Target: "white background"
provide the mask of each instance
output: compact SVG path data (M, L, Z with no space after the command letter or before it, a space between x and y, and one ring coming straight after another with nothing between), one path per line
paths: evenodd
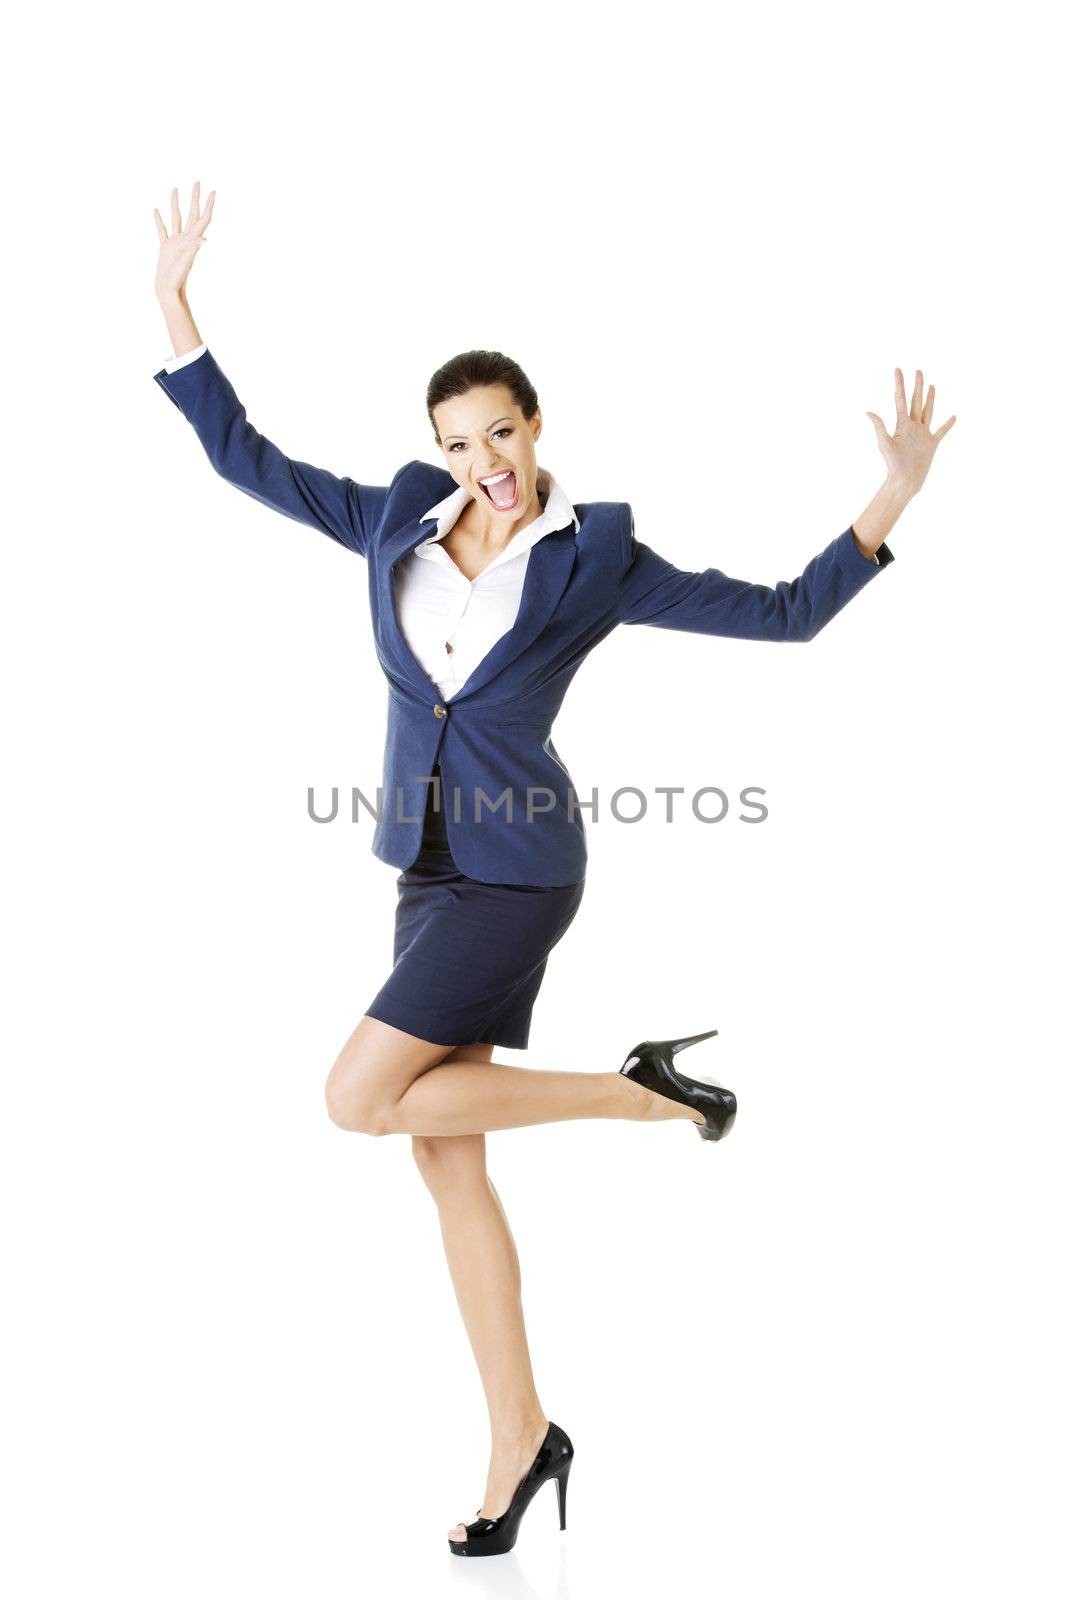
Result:
M606 6L331 8L60 6L21 26L5 114L5 910L5 1566L11 1595L398 1597L475 1590L549 1600L623 1596L1050 1596L1064 1594L1063 1050L1061 813L1064 374L1062 73L1040 8ZM331 1060L389 971L396 872L370 855L371 823L313 826L305 790L379 782L386 709L360 559L228 487L152 376L172 351L152 289L160 211L198 178L218 201L188 289L197 324L260 429L291 455L379 485L412 456L439 462L422 403L430 373L459 349L498 347L526 367L544 406L539 455L575 501L630 500L641 538L676 564L771 582L792 576L865 508L884 477L869 408L893 427L893 367L936 384L935 426L957 412L923 489L888 539L897 559L808 647L620 627L583 665L553 735L579 789L763 785L769 820L592 825L586 900L550 965L520 1065L612 1071L638 1039L720 1028L686 1063L733 1086L741 1107L730 1139L711 1146L680 1123L569 1122L489 1135L490 1168L517 1237L539 1397L576 1443L566 1533L549 1490L531 1505L513 1555L475 1564L450 1556L445 1531L480 1505L490 1440L481 1390L409 1140L344 1134L328 1120L321 1091Z

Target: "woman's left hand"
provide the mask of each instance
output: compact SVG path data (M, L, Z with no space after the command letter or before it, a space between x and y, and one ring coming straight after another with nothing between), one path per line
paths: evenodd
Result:
M895 369L896 428L892 438L887 432L880 417L870 411L866 413L875 425L878 445L887 465L887 484L908 497L914 495L923 484L938 444L956 421L956 415L951 416L933 435L930 430L935 391L932 384L923 400L923 374L917 369L911 405L906 409L903 375L900 369Z

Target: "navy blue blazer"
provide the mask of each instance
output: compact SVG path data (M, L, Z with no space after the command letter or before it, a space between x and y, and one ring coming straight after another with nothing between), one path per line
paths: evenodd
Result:
M516 623L497 641L447 706L406 642L396 611L393 577L395 565L437 526L419 519L457 485L445 469L415 459L403 465L387 486L369 486L287 457L248 422L243 405L209 350L172 374L162 369L153 376L191 424L215 469L227 482L284 515L317 528L366 560L376 652L389 685L383 788L372 844L374 855L399 869L411 865L418 852L432 769L440 764L447 840L459 870L480 881L545 886L573 883L586 872L587 844L578 795L551 739L552 725L572 678L589 652L620 624L637 624L739 638L797 642L811 640L838 611L895 558L884 543L875 562L861 554L850 526L809 562L799 578L770 587L729 577L719 570L682 571L636 538L630 504L604 501L574 505L580 523L543 536L531 547Z

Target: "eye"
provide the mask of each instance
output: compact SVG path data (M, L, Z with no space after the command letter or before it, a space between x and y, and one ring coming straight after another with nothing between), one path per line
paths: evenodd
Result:
M495 430L493 437L501 435L508 436L514 431L511 427L505 427ZM464 441L456 441L448 447L449 453L453 453L458 449L464 448Z

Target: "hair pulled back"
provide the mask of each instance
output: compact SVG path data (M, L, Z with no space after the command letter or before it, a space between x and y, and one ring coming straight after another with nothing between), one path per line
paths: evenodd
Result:
M525 419L529 422L538 408L539 403L536 390L519 364L501 352L477 349L459 353L436 370L429 383L426 395L427 412L437 441L441 443L434 420L434 409L438 404L466 393L473 387L503 385L509 389L514 403L520 408Z

